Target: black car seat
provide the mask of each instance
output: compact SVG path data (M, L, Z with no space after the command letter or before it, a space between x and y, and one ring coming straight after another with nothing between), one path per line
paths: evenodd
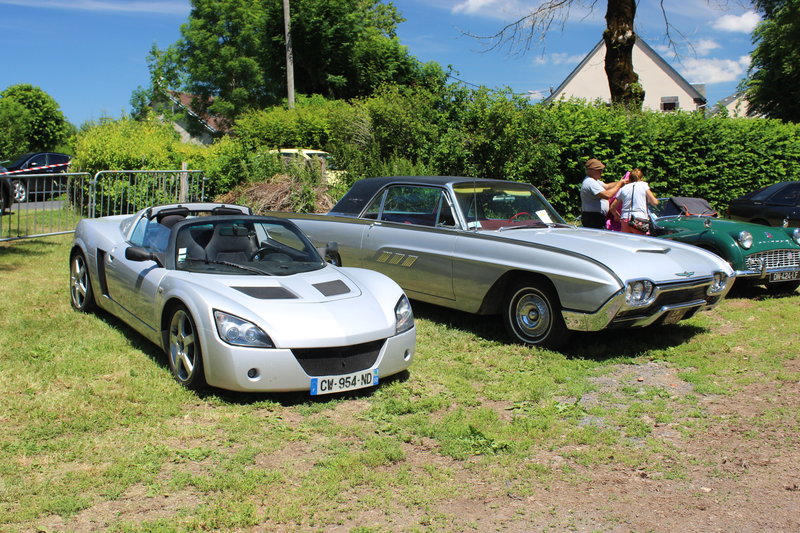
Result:
M227 261L240 263L249 261L257 249L254 242L254 238L248 228L241 224L224 222L216 225L212 236L205 250L207 260L212 261Z

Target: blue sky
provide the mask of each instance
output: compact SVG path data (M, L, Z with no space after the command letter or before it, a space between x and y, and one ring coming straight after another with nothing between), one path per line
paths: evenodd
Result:
M0 0L0 90L22 82L38 86L56 99L67 118L76 125L106 116L116 118L130 111L129 99L133 90L150 82L145 59L153 43L162 49L180 39L180 25L188 19L190 0ZM459 79L473 85L504 87L535 98L558 86L600 39L605 22L605 2L600 1L592 11L592 0L577 0L563 21L556 21L547 37L523 54L520 49L486 50L485 44L465 34L491 35L540 2L521 0L396 0L394 4L407 20L398 27L399 38L420 61L435 61L446 67L451 64ZM747 69L752 46L750 33L759 19L745 0L663 0L671 35L679 54L666 47L666 23L658 0L640 0L635 30L691 83L704 83L710 105L733 93Z

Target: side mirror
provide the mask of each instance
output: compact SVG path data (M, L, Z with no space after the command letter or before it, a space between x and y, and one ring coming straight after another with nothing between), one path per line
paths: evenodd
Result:
M328 242L325 247L317 248L318 251L325 261L336 266L341 266L341 259L338 252L338 242Z
M163 266L160 260L156 254L141 247L132 246L125 249L125 258L131 261L143 262L146 261L155 261L159 266Z

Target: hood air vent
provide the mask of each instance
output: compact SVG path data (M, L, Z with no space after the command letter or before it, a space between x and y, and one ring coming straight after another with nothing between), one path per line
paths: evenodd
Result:
M335 280L333 281L316 284L313 286L325 296L327 297L350 293L350 289L343 281L339 280Z
M292 299L298 298L294 294L283 287L278 286L276 287L231 287L253 298L267 300Z

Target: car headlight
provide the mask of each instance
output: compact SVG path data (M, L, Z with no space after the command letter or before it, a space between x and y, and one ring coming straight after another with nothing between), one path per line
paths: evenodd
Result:
M744 249L748 249L752 246L753 242L753 238L751 233L747 231L741 231L738 236L737 240L740 246Z
M800 226L799 228L795 228L792 233L792 239L798 244L800 244Z
M224 342L237 346L258 347L272 348L274 345L270 337L261 329L252 323L230 314L215 310L214 314L217 330L220 337Z
M395 307L396 327L396 334L399 334L408 330L414 326L414 321L412 309L409 301L405 294L399 299Z
M713 294L718 293L724 291L728 284L729 278L724 272L715 272L714 275L713 282L709 287L707 291L708 294Z
M650 280L636 280L628 282L626 287L625 296L626 303L630 306L637 307L647 305L652 301L655 285Z

